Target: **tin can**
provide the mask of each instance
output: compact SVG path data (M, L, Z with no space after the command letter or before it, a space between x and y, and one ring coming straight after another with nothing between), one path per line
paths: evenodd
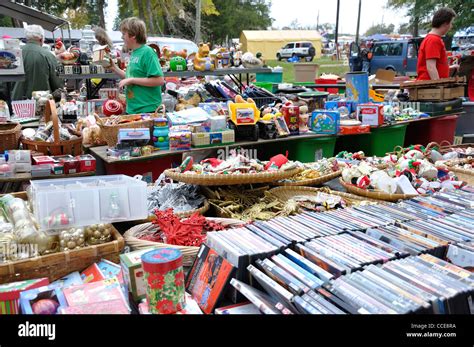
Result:
M346 83L346 96L347 100L351 100L360 103L369 103L369 93L368 72L350 72L345 75Z
M185 304L184 272L182 266L183 255L179 250L171 248L164 248L150 251L142 255L141 259L144 273L144 278L146 285L146 296L151 314L172 314L182 310Z

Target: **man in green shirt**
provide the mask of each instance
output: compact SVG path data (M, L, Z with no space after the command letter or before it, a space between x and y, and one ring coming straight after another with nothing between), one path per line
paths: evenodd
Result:
M25 80L15 84L12 94L12 100L30 99L32 96L32 91L43 91L48 90L52 92L64 86L64 82L59 79L56 73L56 67L58 63L55 56L42 47L44 42L44 31L42 27L38 25L30 25L25 28L25 35L28 43L22 48L22 52L25 74Z
M150 47L146 45L146 30L145 23L137 18L134 17L125 19L120 26L125 46L132 50L129 63L125 72L112 63L112 67L115 72L124 79L120 82L119 87L125 87L126 99L127 104L126 111L128 114L151 113L155 111L157 107L161 105L162 100L161 95L161 86L165 83L162 70L157 56L154 50Z

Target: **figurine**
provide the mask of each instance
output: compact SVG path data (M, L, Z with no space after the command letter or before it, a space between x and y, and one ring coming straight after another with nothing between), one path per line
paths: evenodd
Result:
M193 63L194 61L194 70L199 71L210 71L214 70L215 67L209 55L210 51L210 47L209 49L210 44L200 43L199 46L198 51L194 58Z

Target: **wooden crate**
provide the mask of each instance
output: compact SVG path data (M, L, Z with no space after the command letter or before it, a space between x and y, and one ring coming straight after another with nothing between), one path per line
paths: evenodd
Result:
M455 99L464 96L465 92L464 86L448 87L442 86L432 88L412 88L409 93L411 101L429 101L427 100L436 101L443 101Z

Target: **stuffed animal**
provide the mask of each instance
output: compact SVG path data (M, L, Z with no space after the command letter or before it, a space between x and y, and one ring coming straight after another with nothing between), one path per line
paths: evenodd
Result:
M181 111L185 109L197 107L201 101L201 98L198 93L194 93L192 97L188 99L186 99L183 97L179 96L178 99L178 103L175 108L176 111Z
M263 62L259 59L254 56L251 52L246 52L246 53L242 55L242 65L246 68L256 68L261 67L263 66Z
M370 176L370 180L371 184L375 189L383 191L389 194L394 194L397 190L397 182L384 171L380 170L373 172Z
M173 51L170 47L166 46L165 46L161 48L161 53L164 58L169 61L172 58L177 56L187 59L188 56L187 51L186 49L182 49L181 51Z
M198 51L193 60L194 70L199 71L210 71L214 70L215 67L210 56L209 57L210 51L210 47L209 49L210 44L200 43L199 46Z

